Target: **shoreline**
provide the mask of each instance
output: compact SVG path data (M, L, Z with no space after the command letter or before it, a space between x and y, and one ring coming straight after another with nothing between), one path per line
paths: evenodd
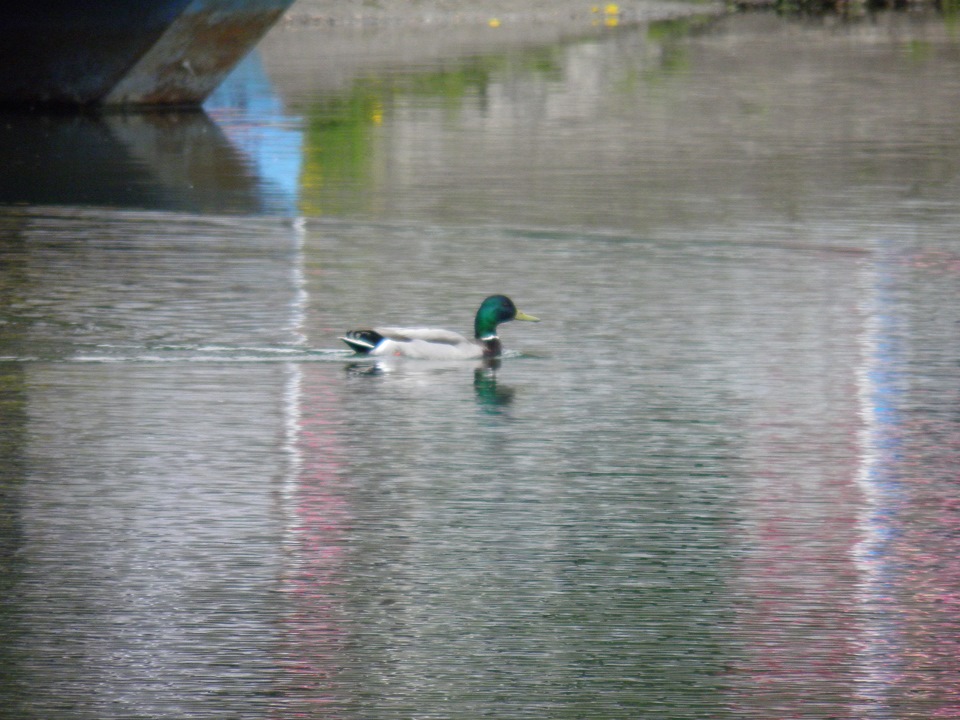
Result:
M617 28L635 27L656 22L702 17L721 17L729 13L729 7L719 2L698 2L694 0L632 0L614 5L579 0L368 0L298 0L259 45L259 51L276 85L285 89L288 97L300 97L344 91L359 76L380 72L384 68L420 67L454 58L526 47L550 45L572 39L601 35Z
M621 2L591 2L587 0L470 0L297 0L280 21L279 26L311 26L320 28L371 29L442 27L453 26L498 29L545 26L586 29L640 23L706 14L721 14L727 10L723 4L714 2L703 3L679 0L625 0Z

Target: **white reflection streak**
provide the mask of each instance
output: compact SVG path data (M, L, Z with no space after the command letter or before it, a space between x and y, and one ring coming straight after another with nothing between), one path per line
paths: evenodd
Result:
M856 643L861 671L856 675L857 690L853 715L863 718L891 718L888 696L896 676L897 627L889 606L889 568L887 555L890 532L891 497L884 480L885 393L884 374L883 310L876 263L864 265L864 281L861 286L860 312L864 320L860 342L860 360L856 371L860 424L858 440L860 458L856 478L863 500L857 523L860 539L852 550L854 566L858 569L859 581L856 594L860 616L860 637Z
M283 479L282 488L284 512L292 507L302 461L300 446L302 371L299 363L290 363L286 365L287 377L284 392L284 422L285 426L284 451L289 459L288 471ZM290 304L291 318L289 329L296 339L295 344L304 345L306 340L303 330L308 299L304 269L305 265L304 250L306 223L304 218L296 217L292 223L293 258L290 281L293 296ZM285 526L289 528L295 526L286 518Z

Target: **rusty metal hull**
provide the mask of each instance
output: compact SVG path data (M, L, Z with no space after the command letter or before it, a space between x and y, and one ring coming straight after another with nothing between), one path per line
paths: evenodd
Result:
M153 0L145 3L126 0L93 0L80 4L66 0L36 0L28 4L11 4L0 23L0 106L45 107L113 106L122 107L197 106L211 93L235 64L241 60L294 0Z

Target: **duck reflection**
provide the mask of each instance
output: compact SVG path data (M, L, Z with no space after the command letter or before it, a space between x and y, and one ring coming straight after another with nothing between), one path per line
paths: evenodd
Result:
M479 407L484 411L493 414L502 414L513 402L515 389L498 381L497 372L501 366L501 360L497 358L485 358L480 363L473 366L473 383L475 398ZM382 377L402 370L414 373L419 370L425 373L438 375L449 371L456 372L464 366L462 361L433 362L429 361L411 361L394 358L384 358L374 362L366 361L349 362L344 367L348 376L357 378L372 377Z
M380 362L350 362L345 367L345 371L348 376L364 377L369 376L379 376L384 374L389 370Z
M497 358L484 360L482 365L474 369L474 384L475 396L479 406L483 410L492 414L502 414L508 406L512 404L515 392L513 387L498 383L496 371L500 368L501 361Z

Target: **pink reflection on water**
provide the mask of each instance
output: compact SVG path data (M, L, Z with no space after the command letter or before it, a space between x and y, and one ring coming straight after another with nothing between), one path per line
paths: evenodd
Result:
M859 329L844 336L822 318L824 346L812 349L812 357L837 355L825 364L829 378L818 379L812 374L794 380L805 388L804 394L785 398L775 392L760 400L746 430L754 485L744 498L744 555L731 582L738 610L732 633L742 646L730 673L732 707L739 716L761 718L960 718L960 482L960 393L955 366L937 369L939 338L918 335L902 316L903 306L887 298L887 284L904 280L880 276L880 272L926 269L925 264L905 263L897 268L868 268L861 299L847 308ZM935 263L937 274L946 272L944 263ZM779 372L774 361L766 372Z
M874 594L884 602L876 614L878 628L896 627L899 639L887 664L890 678L886 699L891 717L960 718L960 511L960 414L960 375L956 368L956 343L944 357L943 330L956 332L957 326L938 319L938 295L953 296L960 267L960 255L938 251L907 254L891 263L901 282L908 275L910 289L929 294L924 303L917 303L910 316L900 317L883 306L883 294L877 314L880 319L873 360L869 413L872 417L872 437L867 447L875 448L877 461L869 464L868 480L876 498L866 527L876 532Z
M335 708L343 699L338 692L338 678L343 669L344 649L349 640L344 621L344 599L349 550L348 545L352 516L344 470L345 452L338 434L339 416L338 398L314 366L300 366L297 434L295 446L297 468L287 502L290 509L288 533L288 559L283 584L289 610L284 620L283 668L288 672L283 693L291 701L284 709L283 717L338 717Z
M960 511L960 489L957 482L960 465L960 429L956 417L906 417L898 429L902 439L894 469L903 488L904 502L899 511L902 521L891 543L890 562L900 573L896 591L904 647L900 660L901 670L896 692L897 700L923 710L908 716L919 717L960 718ZM951 406L957 407L955 396Z
M858 386L853 373L843 371L856 353L856 337L850 337L852 302L837 310L814 309L805 320L811 328L800 349L807 357L778 357L772 353L755 370L756 397L743 431L748 443L745 454L752 483L741 496L743 557L730 583L737 614L733 634L737 648L729 675L733 709L738 716L760 718L849 717L858 666L860 620L856 597L851 592L859 580L851 555L860 538L858 511L863 498L854 480L858 467ZM792 353L801 344L784 346Z

